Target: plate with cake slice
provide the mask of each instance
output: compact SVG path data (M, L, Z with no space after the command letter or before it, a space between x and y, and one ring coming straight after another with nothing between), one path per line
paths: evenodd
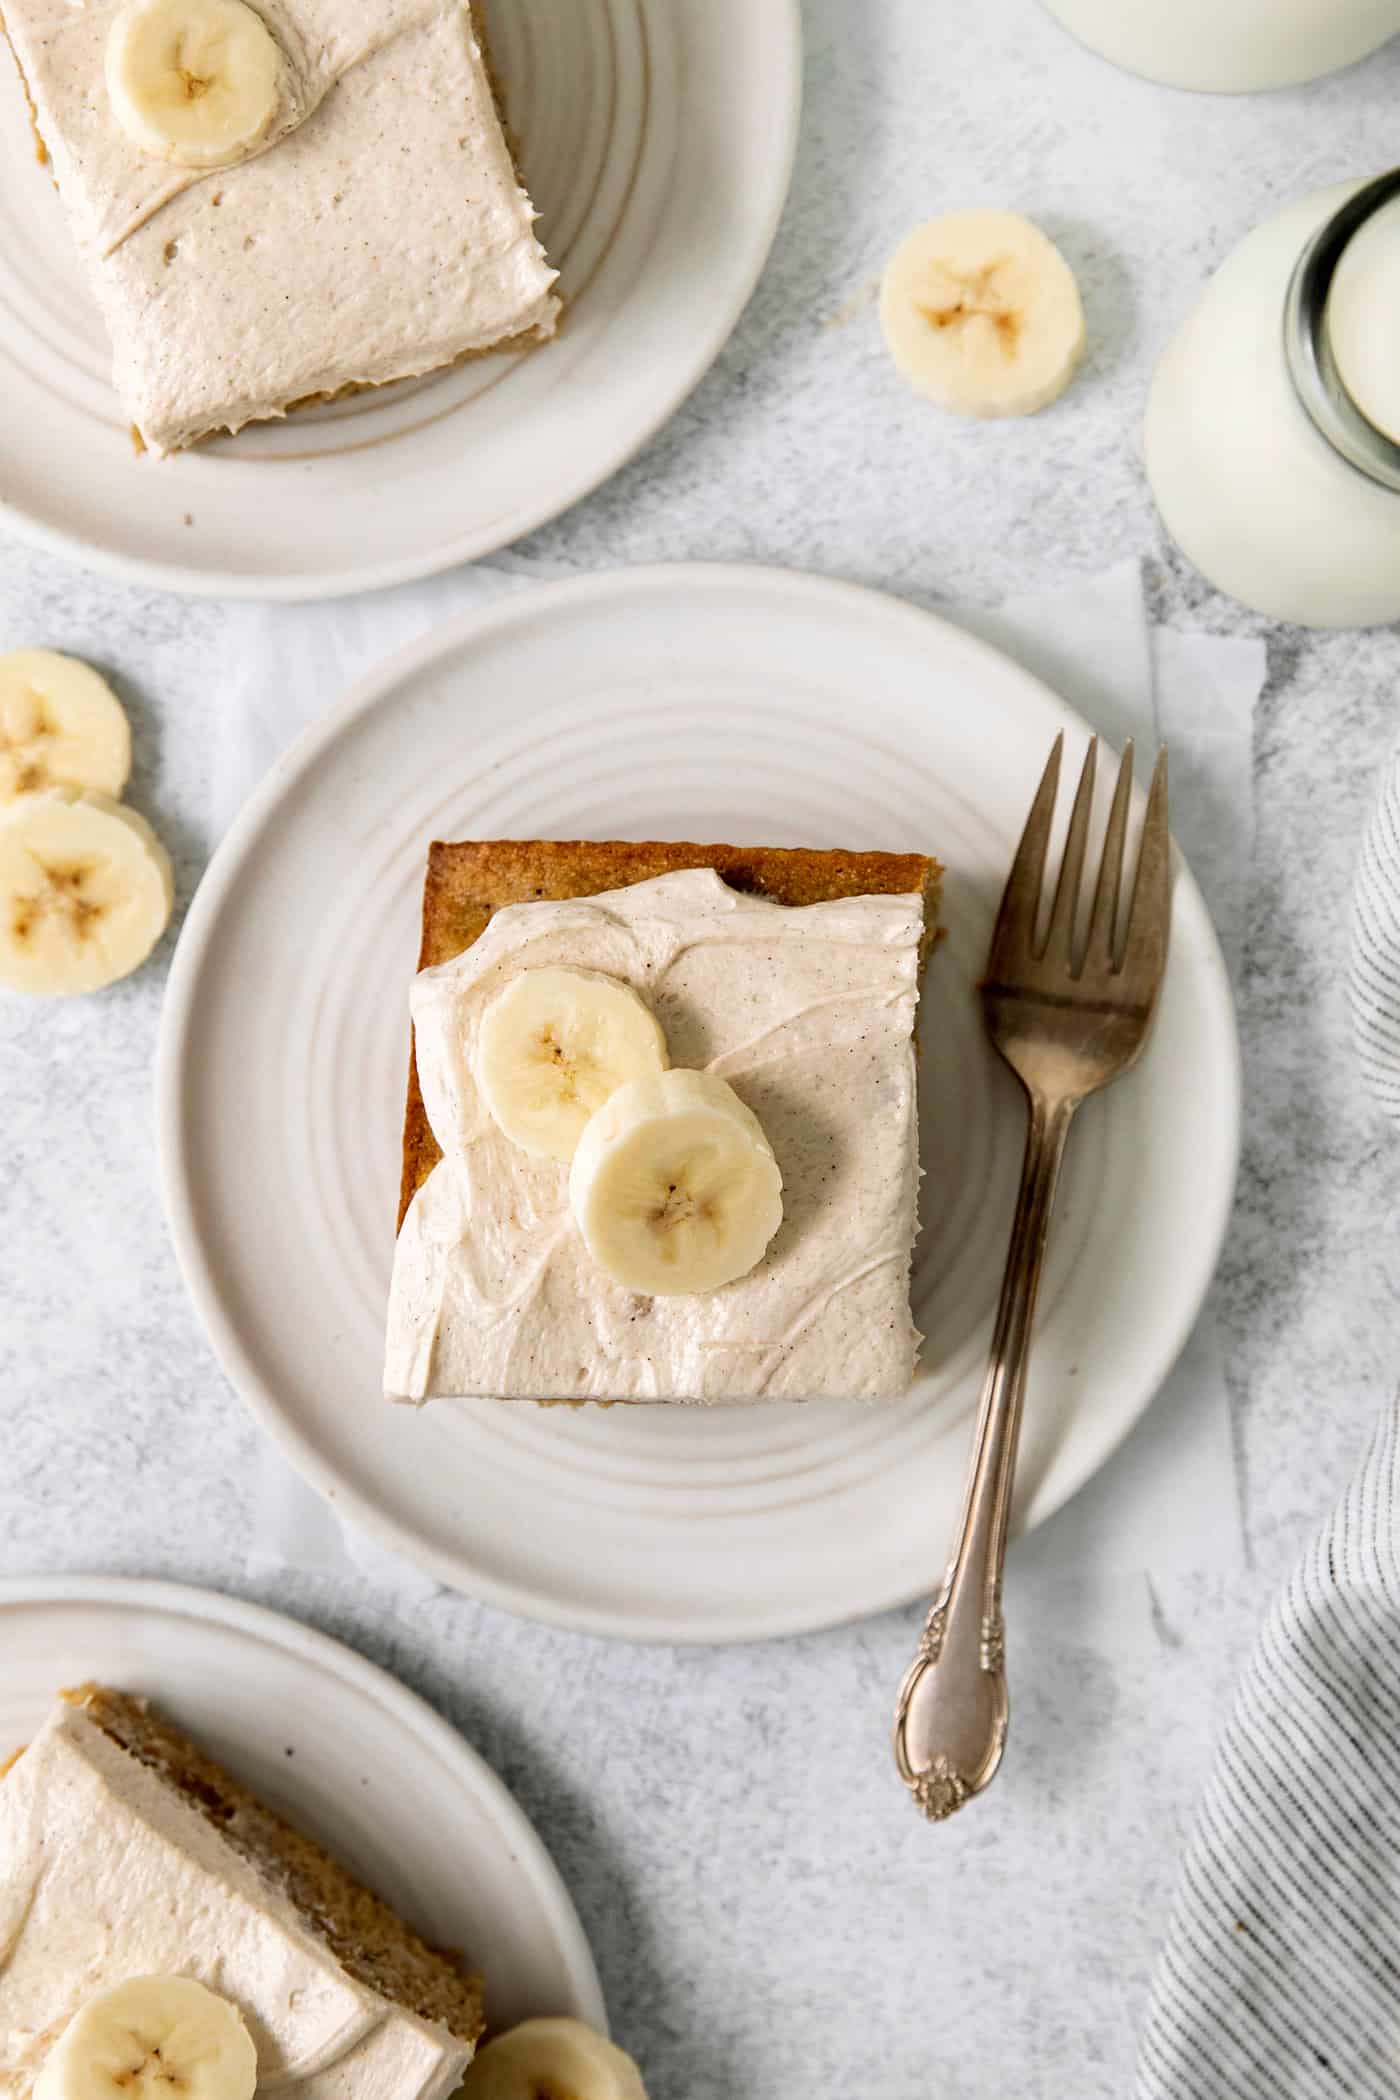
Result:
M592 1631L670 1640L728 1640L806 1630L925 1595L955 1514L1019 1173L1025 1110L982 1030L976 987L1005 873L1052 739L1089 734L1046 686L935 616L866 590L763 568L680 566L545 585L446 627L385 665L284 757L221 846L188 917L166 997L158 1081L162 1166L175 1246L218 1357L253 1411L344 1517L491 1603ZM1137 1072L1084 1110L1049 1257L1018 1483L1018 1525L1043 1520L1113 1451L1162 1383L1200 1309L1229 1211L1238 1143L1239 1057L1228 983L1200 894L1183 866L1156 1040Z
M0 38L0 522L44 544L165 589L289 598L341 593L419 576L500 548L595 488L649 437L694 386L729 334L765 261L786 195L796 138L802 60L798 0L718 0L682 8L657 0L131 0L5 0Z
M187 2075L206 2093L251 2092L241 2059L253 2058L257 2091L287 2090L328 2100L384 2091L401 2100L444 2100L457 2089L482 2032L549 2015L606 2025L597 1974L566 1890L523 1814L476 1755L422 1701L339 1643L261 1608L200 1590L133 1580L65 1577L0 1583L0 1952L0 2091L27 2094L42 2067L44 2092L97 2091L110 2019L164 2049L172 2083Z

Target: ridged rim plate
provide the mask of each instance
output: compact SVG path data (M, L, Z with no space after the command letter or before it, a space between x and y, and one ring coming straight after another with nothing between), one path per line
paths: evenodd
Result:
M96 567L168 590L287 599L334 595L416 578L499 549L556 515L616 471L682 402L721 349L762 270L786 197L796 140L802 66L798 0L709 0L681 7L663 0L486 0L491 53L549 252L560 268L568 320L556 343L526 354L478 359L438 375L317 406L163 462L138 458L109 376L109 349L47 171L38 164L18 72L0 35L0 524Z
M32 1738L61 1688L93 1679L150 1697L269 1802L330 1848L434 1944L461 1948L486 1979L489 2023L496 2029L537 2013L569 2013L604 2026L602 1991L581 1925L557 1871L520 1808L477 1754L421 1699L343 1644L262 1607L193 1587L125 1578L59 1576L0 1581L0 1759Z
M174 1241L198 1307L228 1375L300 1468L347 1515L453 1584L504 1607L596 1632L669 1640L726 1640L796 1632L882 1609L927 1591L953 1520L1015 1191L1024 1123L1014 1083L985 1044L974 991L1000 886L1053 735L1065 729L1074 759L1087 731L1050 691L994 651L928 614L867 590L761 568L672 566L544 586L444 628L377 671L279 763L217 852L183 930L166 999L157 1086L164 1181ZM923 1221L913 1288L926 1365L913 1393L896 1404L564 1410L476 1401L405 1412L378 1397L397 1180L408 1018L425 850L432 837L661 837L935 851L947 864L946 942L932 961L922 1011ZM1183 870L1157 1037L1141 1068L1082 1114L1050 1253L1020 1476L1020 1522L1039 1522L1090 1476L1141 1413L1184 1342L1212 1273L1231 1198L1238 1142L1239 1056L1227 978L1198 890Z

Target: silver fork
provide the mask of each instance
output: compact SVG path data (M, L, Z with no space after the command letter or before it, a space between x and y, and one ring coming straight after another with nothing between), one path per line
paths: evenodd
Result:
M1027 1148L957 1542L898 1697L893 1741L897 1768L925 1817L941 1821L989 1784L1003 1756L1009 1711L1004 1664L1003 1565L1034 1313L1056 1187L1070 1124L1082 1101L1132 1067L1143 1049L1161 983L1169 937L1171 870L1165 749L1159 753L1149 795L1132 899L1121 938L1117 926L1134 765L1131 743L1122 755L1084 947L1076 945L1076 926L1094 787L1097 739L1089 746L1073 807L1059 879L1043 945L1037 938L1047 853L1059 783L1063 741L1058 737L1042 778L1001 901L982 989L985 1022L992 1041L1022 1083L1030 1106Z

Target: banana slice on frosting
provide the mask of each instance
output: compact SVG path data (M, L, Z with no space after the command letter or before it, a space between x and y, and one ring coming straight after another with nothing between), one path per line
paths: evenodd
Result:
M762 1258L782 1220L782 1176L759 1121L723 1078L689 1069L674 1069L633 1080L617 1090L584 1128L570 1170L570 1199L575 1221L592 1256L618 1284L645 1295L674 1295L712 1291L748 1273Z
M896 365L912 387L948 410L981 418L1030 415L1055 401L1069 384L1086 344L1085 322L1076 280L1060 252L1036 226L1017 214L994 210L969 210L949 214L914 230L887 265L880 288L880 317L885 340Z
M128 0L114 18L107 38L105 68L109 100L121 128L142 153L190 168L216 168L236 163L260 144L274 124L281 98L282 52L260 15L242 0Z
M629 2056L579 2020L567 2018L539 2018L525 2022L488 2043L473 2060L461 2092L461 2100L555 2100L648 2100L637 2066Z
M131 759L130 729L125 712L104 679L82 661L50 650L36 648L13 651L0 657L0 804L7 804L19 796L50 788L91 789L119 799L128 779Z
M34 2088L34 2100L172 2100L252 2100L258 2078L255 2044L235 2007L190 1977L145 1977L129 1980L92 1998L73 2016L45 2060Z
M599 972L548 967L523 971L488 1005L480 1023L474 1063L475 1081L489 1111L506 1136L527 1152L568 1163L591 1116L627 1081L664 1070L669 1062L664 1033L647 1005L626 982Z
M174 900L170 859L147 820L105 796L56 790L23 796L0 815L0 983L31 994L61 996L95 991L130 973L146 960L167 925Z

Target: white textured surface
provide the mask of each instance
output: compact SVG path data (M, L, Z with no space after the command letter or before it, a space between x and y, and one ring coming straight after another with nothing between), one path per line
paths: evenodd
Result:
M1179 624L1270 635L1271 676L1255 718L1255 859L1242 909L1248 1113L1241 1198L1219 1289L1243 1530L1229 1575L1206 1575L1151 1529L1129 1580L1101 1552L1124 1501L1173 1473L1173 1420L1155 1409L1117 1462L1015 1557L1009 1587L1016 1744L993 1798L941 1833L920 1827L889 1774L884 1724L915 1615L749 1652L638 1652L515 1625L386 1568L373 1579L277 1578L256 1592L350 1638L434 1698L515 1788L559 1858L595 1943L619 2037L644 2056L655 2100L802 2100L877 2086L881 2100L1108 2100L1125 2089L1148 1967L1205 1751L1264 1602L1354 1466L1400 1350L1400 1284L1390 1239L1400 1163L1350 1059L1342 980L1349 881L1376 769L1393 732L1394 635L1298 637L1235 616L1162 552L1137 466L1135 426L1151 360L1209 264L1289 191L1382 166L1391 155L1400 48L1339 80L1256 104L1191 100L1110 74L1024 0L932 9L922 0L810 0L808 108L793 200L770 270L734 340L693 401L633 468L523 551L574 568L664 555L763 556L888 584L925 599L1049 587L1146 546L1160 611ZM159 1217L149 1111L159 969L98 1002L51 1010L3 1005L0 1563L10 1570L81 1568L166 1573L237 1587L251 1520L256 1437L218 1378L186 1307ZM941 423L887 372L870 311L825 328L915 217L970 199L1034 210L1081 270L1095 347L1082 382L1039 424L974 431ZM87 653L113 673L136 718L136 798L167 830L186 896L211 843L204 821L230 614L107 585L8 545L0 551L0 645L36 639ZM1214 781L1204 734L1197 755L1222 827L1248 821L1239 790Z

